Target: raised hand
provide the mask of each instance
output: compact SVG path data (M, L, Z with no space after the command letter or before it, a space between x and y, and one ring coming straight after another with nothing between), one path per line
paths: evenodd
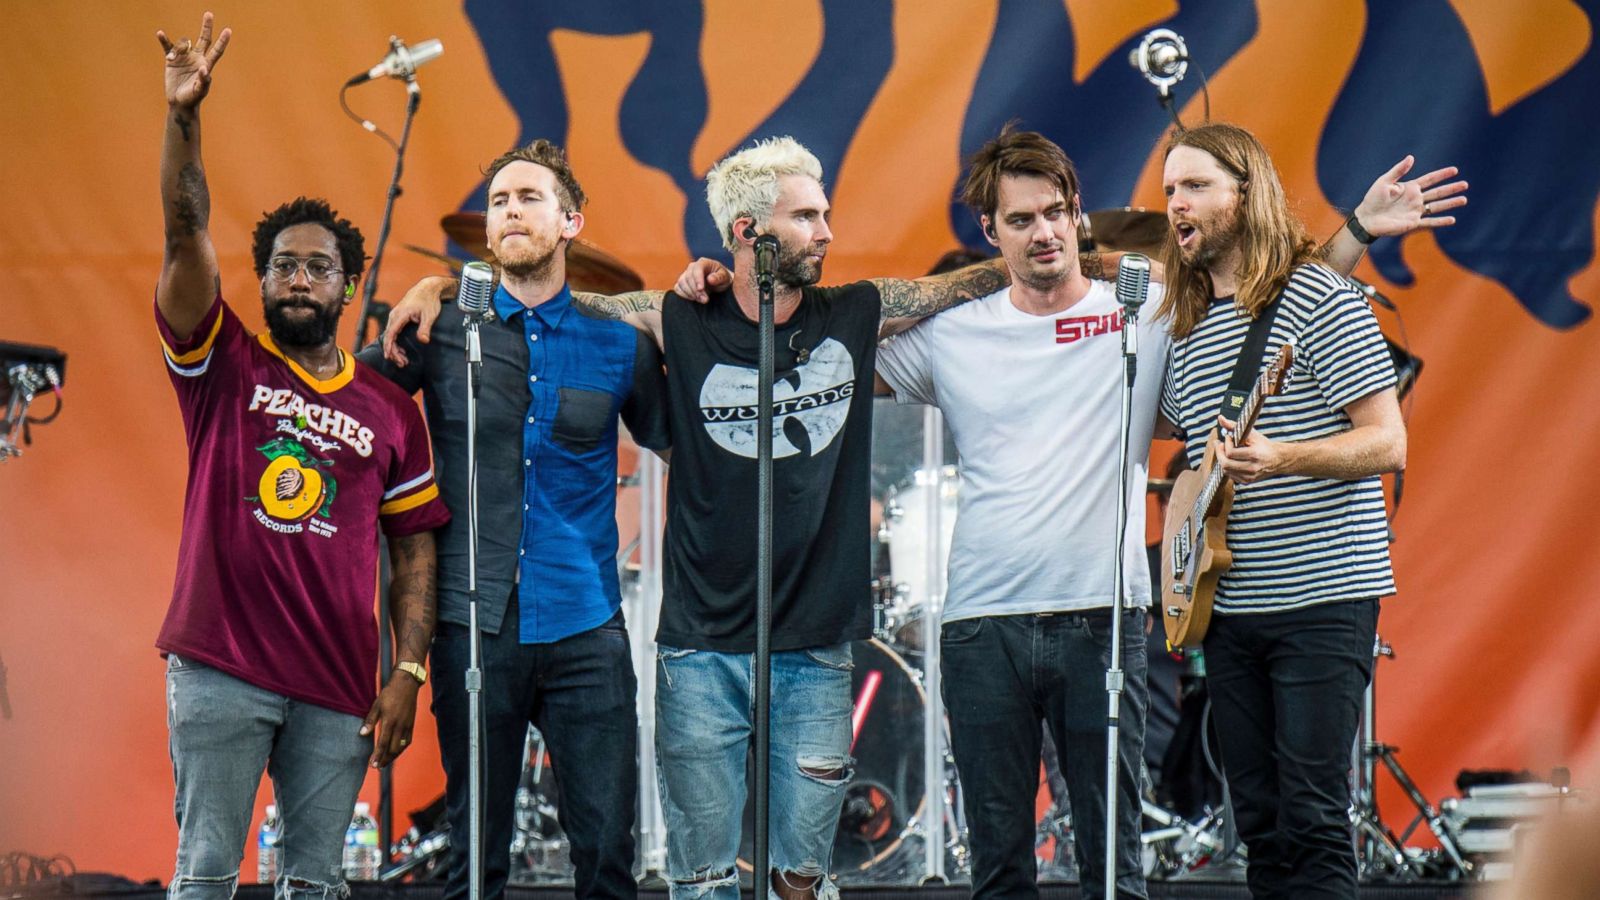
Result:
M1438 228L1456 224L1454 216L1440 214L1466 205L1468 201L1465 195L1468 185L1466 181L1445 182L1459 174L1454 166L1434 170L1409 181L1400 180L1411 170L1415 161L1409 154L1375 182L1354 212L1361 225L1373 236L1392 236L1404 234L1419 228Z
M231 38L231 29L225 29L213 40L213 14L208 11L203 16L199 37L193 40L186 38L174 43L164 31L158 30L156 36L165 53L166 66L165 85L166 99L170 106L182 109L194 109L208 93L214 68L221 58Z

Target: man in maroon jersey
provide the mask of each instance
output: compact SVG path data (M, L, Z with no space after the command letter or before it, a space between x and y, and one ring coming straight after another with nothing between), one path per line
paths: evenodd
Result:
M253 248L268 332L252 336L221 297L216 255L208 233L209 195L200 155L199 106L231 35L226 29L212 41L212 15L206 13L198 39L174 42L157 32L166 54L167 117L160 169L167 248L156 294L157 327L184 422L190 461L175 589L157 644L167 658L168 716L180 838L170 897L227 899L234 891L261 771L269 771L284 824L277 896L346 894L340 872L343 839L367 764L385 766L407 746L434 621L435 550L431 530L449 520L434 483L426 433L417 407L402 391L337 348L334 338L340 311L352 298L364 261L362 235L320 200L297 199L266 215L256 228ZM377 638L373 610L379 525L387 536L394 570L390 597L398 661L380 693L375 684Z

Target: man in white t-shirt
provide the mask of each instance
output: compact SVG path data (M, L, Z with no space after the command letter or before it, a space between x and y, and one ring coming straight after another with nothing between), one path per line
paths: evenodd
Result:
M941 673L971 840L974 897L1036 894L1033 809L1044 722L1055 742L1071 803L1075 850L1084 894L1096 897L1104 881L1105 672L1109 664L1115 542L1123 314L1111 283L1086 278L1075 254L1081 210L1076 172L1061 148L1037 133L1006 131L976 153L963 193L1010 269L1012 286L933 317L880 347L879 378L902 402L930 403L943 410L960 455L962 478L942 626ZM1143 543L1145 466L1170 342L1165 329L1150 322L1155 303L1147 303L1141 318L1132 417L1128 518L1124 560L1123 666L1127 676L1120 741L1117 896L1147 897L1140 863L1138 778L1146 705L1145 617L1151 591Z

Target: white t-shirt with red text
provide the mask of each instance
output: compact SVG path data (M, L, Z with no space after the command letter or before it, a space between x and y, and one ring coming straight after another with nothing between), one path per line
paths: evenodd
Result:
M942 410L960 456L958 512L951 548L943 622L980 616L1069 611L1111 606L1113 594L1122 379L1122 310L1111 282L1093 281L1087 295L1064 312L1038 317L1012 305L1010 288L948 310L885 342L878 351L877 370L902 403L930 403ZM1124 560L1125 595L1130 605L1147 607L1152 597L1145 544L1145 500L1148 454L1171 343L1165 324L1153 320L1161 288L1151 284L1151 298L1141 308L1128 466L1128 514Z

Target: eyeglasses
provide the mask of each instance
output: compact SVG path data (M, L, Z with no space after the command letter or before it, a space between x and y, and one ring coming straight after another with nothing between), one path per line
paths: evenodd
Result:
M277 280L285 282L292 281L298 271L303 269L309 282L322 284L330 283L344 271L327 259L319 258L300 259L288 256L278 256L270 259L267 266L269 274Z

